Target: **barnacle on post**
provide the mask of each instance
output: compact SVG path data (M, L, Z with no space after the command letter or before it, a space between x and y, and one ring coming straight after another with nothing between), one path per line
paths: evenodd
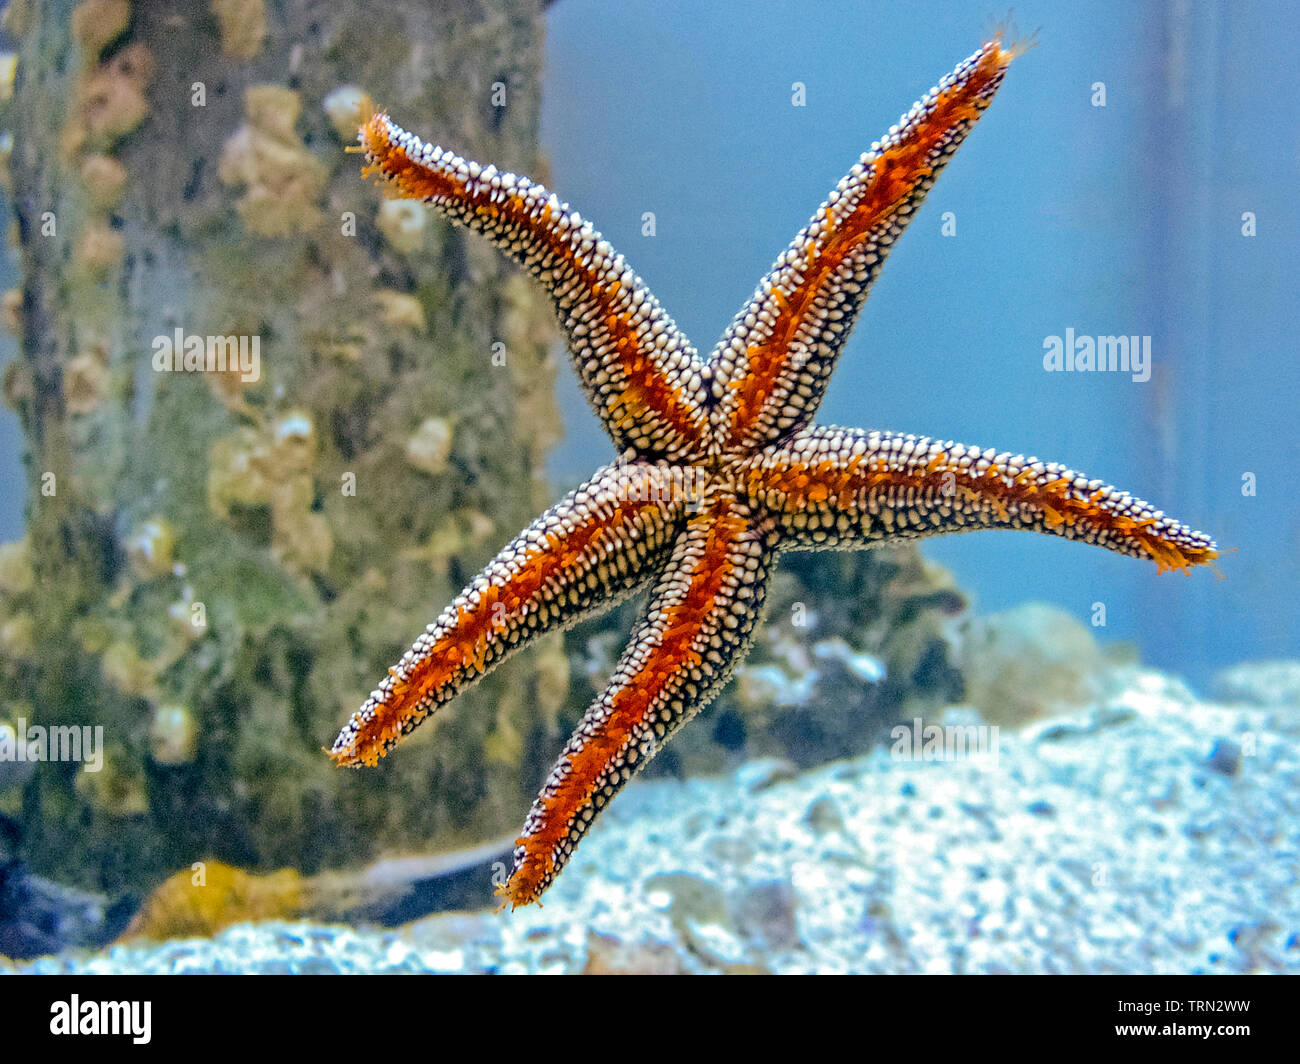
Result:
M325 515L312 509L314 489L310 475L304 472L291 475L272 484L272 556L281 564L296 571L321 571L326 567L333 550L333 534Z
M419 203L395 199L382 202L377 213L377 226L393 249L401 254L411 254L419 250L423 245L426 222L426 212Z
M22 336L22 314L23 294L20 288L7 289L0 298L0 322L7 331L16 336Z
M108 394L110 375L105 355L98 348L75 356L68 364L64 373L63 387L66 406L69 413L78 415L91 413L101 404Z
M32 561L29 540L25 539L0 544L0 592L9 597L25 594L32 589L35 583L35 572Z
M272 439L269 473L273 482L291 473L310 471L316 457L317 441L314 423L310 415L300 409L286 413L276 419L271 427Z
M31 368L24 362L11 360L0 374L0 398L9 409L16 411L32 399L35 393L35 386Z
M255 507L269 504L271 495L270 486L264 472L264 445L257 431L249 427L240 427L234 434L218 439L210 446L208 460L207 498L210 511L219 518L228 519L234 507Z
M425 419L406 443L405 456L409 464L426 473L437 474L445 470L451 450L453 434L450 423L443 417L431 417Z
M124 239L122 233L104 224L94 222L85 229L74 251L74 267L93 280L104 280L121 262L124 255Z
M17 55L8 52L0 54L0 104L7 104L12 100L18 60Z
M218 21L223 53L229 56L246 59L254 57L261 51L267 31L267 21L264 0L211 0L211 8Z
M203 631L202 627L195 623L194 606L191 589L187 588L184 599L174 602L168 607L169 635L178 638L184 643L192 642L200 637Z
M370 108L370 97L365 91L355 85L344 85L336 88L326 95L322 102L322 106L340 139L346 143L351 144L355 142L357 131L368 116Z
M302 106L297 92L275 85L251 86L245 93L245 110L248 120L226 141L218 171L219 179L228 186L245 188L237 207L250 231L268 237L286 236L307 230L318 224L320 217L316 202L325 185L325 167L304 147L294 130Z
M77 95L77 105L67 131L67 147L74 152L85 146L110 148L140 125L149 112L149 106L145 93L154 73L154 60L151 52L144 44L137 42L125 47L84 79Z
M175 531L165 518L155 516L141 523L126 542L127 557L133 573L138 580L146 581L170 574L174 563Z
M278 563L299 572L322 571L328 563L334 546L333 533L325 514L315 511L314 469L317 459L317 438L313 420L306 411L288 411L260 430L245 426L232 435L216 441L209 452L208 502L213 514L229 520L237 508L266 507L270 515L271 553Z
M36 646L35 621L29 613L20 613L0 623L0 649L11 659L20 660L30 657Z
M131 14L129 0L85 0L73 10L71 17L72 34L89 64L94 64L105 47L123 34L129 25Z
M151 698L156 696L157 672L153 663L142 655L134 643L125 639L118 639L107 646L100 659L101 672L106 682L112 687L123 694Z
M382 321L390 330L408 330L415 333L422 333L427 326L423 307L419 300L409 294L388 290L379 290L374 293L374 298L379 310Z
M149 733L150 755L159 764L175 767L192 762L197 746L197 725L192 711L188 706L177 704L155 706L150 720Z
M123 164L110 156L94 153L83 160L80 171L80 178L91 207L104 212L120 205L127 181L127 173Z

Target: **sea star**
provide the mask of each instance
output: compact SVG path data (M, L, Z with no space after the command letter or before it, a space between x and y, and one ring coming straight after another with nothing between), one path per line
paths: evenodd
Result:
M515 906L535 901L552 882L602 808L681 725L715 697L747 652L776 560L785 549L865 548L882 542L983 528L1027 529L1085 541L1182 571L1217 557L1215 543L1139 500L1053 463L914 436L810 425L841 349L880 266L941 170L991 101L1015 53L998 39L988 42L920 101L847 173L733 320L708 360L702 360L635 274L591 226L540 185L427 145L377 112L358 136L370 165L400 197L422 199L495 243L539 280L554 301L582 387L621 455L519 533L425 631L343 728L330 753L342 765L373 764L407 732L510 654L545 632L563 628L649 584L649 604L607 687L578 725L526 818L504 894Z

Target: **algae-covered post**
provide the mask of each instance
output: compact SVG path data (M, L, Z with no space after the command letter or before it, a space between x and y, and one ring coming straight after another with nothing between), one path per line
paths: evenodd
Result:
M495 836L508 827L546 766L536 736L567 695L559 640L484 688L445 742L375 778L335 771L320 754L340 713L361 697L409 629L539 503L543 458L557 431L546 307L497 260L436 220L412 243L342 149L356 135L337 123L350 85L521 169L537 169L542 20L536 2L434 4L405 0L323 6L300 0L16 0L4 15L18 65L2 128L13 135L7 175L17 220L22 289L5 297L7 317L20 333L20 357L5 370L4 398L20 419L27 446L26 538L0 554L0 721L104 729L103 766L44 763L0 791L0 810L21 822L28 865L65 883L139 893L204 856L263 871L288 865L309 871L363 861L389 849L422 850ZM495 343L509 350L505 366L493 363Z

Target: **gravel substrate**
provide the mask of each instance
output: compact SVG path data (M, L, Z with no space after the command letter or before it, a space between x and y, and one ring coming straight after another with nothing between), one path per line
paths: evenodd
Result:
M1257 676L1239 670L1216 690L1240 703L1201 703L1181 684L1153 671L1134 672L1120 693L1081 714L999 734L998 758L904 762L885 750L800 775L778 762L751 763L727 778L634 784L610 806L538 910L436 916L387 933L295 922L237 926L207 940L124 946L12 966L23 972L857 972L1300 972L1300 706L1295 703L1300 666L1275 665ZM972 723L960 710L950 720Z

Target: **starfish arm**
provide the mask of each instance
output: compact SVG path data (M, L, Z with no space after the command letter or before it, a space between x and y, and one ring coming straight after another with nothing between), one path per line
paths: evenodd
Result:
M774 559L770 522L759 522L745 506L725 496L716 498L684 527L653 590L645 616L615 670L606 690L587 711L534 803L516 845L514 873L502 891L516 907L536 901L565 864L582 835L613 796L687 720L715 696L745 656L762 609L769 572Z
M425 631L342 729L330 752L337 764L375 764L403 735L514 652L547 631L563 628L608 606L649 581L667 556L683 507L664 486L672 480L671 467L643 463L615 464L604 468L536 520L497 555Z
M742 473L744 494L750 504L774 514L780 525L783 547L813 549L828 547L867 547L883 541L991 528L1025 529L1081 540L1156 563L1160 570L1185 570L1213 561L1219 554L1213 539L1168 517L1140 499L1054 463L908 435L827 427L808 427L781 445L750 459Z
M397 126L386 114L376 112L359 132L371 171L381 174L398 197L423 199L455 221L482 234L536 277L551 296L583 389L620 453L632 448L643 457L679 459L703 453L707 420L703 403L702 364L696 352L636 274L591 225L542 186L524 177L481 166L424 142Z
M710 361L712 397L716 405L711 414L714 448L724 453L770 442L810 420L820 403L839 354L883 262L943 168L990 103L1015 53L995 39L960 65L921 100L846 175L776 263L719 341Z

